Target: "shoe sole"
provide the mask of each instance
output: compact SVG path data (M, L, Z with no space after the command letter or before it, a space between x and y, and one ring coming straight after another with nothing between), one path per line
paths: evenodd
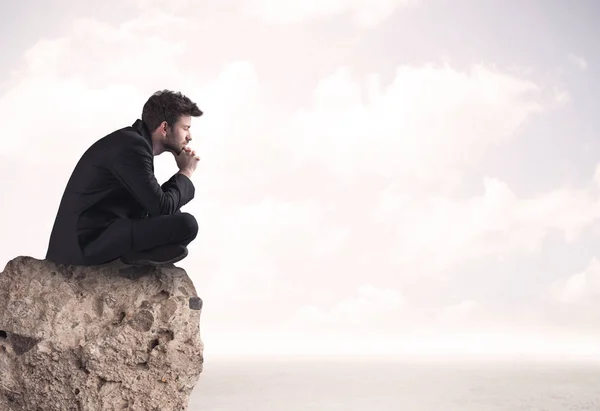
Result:
M141 259L136 261L132 263L127 261L125 264L136 266L161 266L175 263L180 261L187 257L188 253L187 248L185 252L175 257L168 260L161 261L157 261L148 259Z

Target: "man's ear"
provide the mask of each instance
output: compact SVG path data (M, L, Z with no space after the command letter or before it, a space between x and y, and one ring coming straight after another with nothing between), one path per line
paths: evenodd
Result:
M168 123L165 121L164 120L161 124L161 132L166 136L168 129Z

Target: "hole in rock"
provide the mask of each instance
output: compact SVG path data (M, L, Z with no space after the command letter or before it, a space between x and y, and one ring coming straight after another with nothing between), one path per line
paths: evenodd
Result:
M157 339L155 339L151 341L150 346L150 350L152 350L158 346L159 344L159 340Z
M86 374L90 374L90 372L87 368L85 363L80 359L79 362L80 362L79 369L83 371Z
M0 330L0 340L5 339L8 337L8 336L6 331Z
M74 391L75 395L78 395L80 392L80 390L76 388Z
M159 338L164 340L165 341L171 341L174 339L174 335L173 331L166 329L160 329L162 330L158 331Z
M98 390L100 390L107 382L107 380L101 377L98 377Z

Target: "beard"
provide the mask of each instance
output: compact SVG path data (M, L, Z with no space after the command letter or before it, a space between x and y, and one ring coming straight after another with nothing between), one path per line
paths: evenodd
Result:
M183 151L184 145L182 144L177 143L176 139L175 138L172 134L167 134L166 139L164 146L166 150L173 153L178 156Z

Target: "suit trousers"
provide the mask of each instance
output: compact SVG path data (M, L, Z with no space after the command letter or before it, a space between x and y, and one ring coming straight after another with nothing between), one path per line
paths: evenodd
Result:
M83 247L84 257L87 265L103 264L117 259L131 252L147 250L161 246L173 244L178 244L186 246L194 240L198 232L198 225L194 216L188 213L178 212L172 215L164 215L139 219L119 219L114 221L96 237Z

